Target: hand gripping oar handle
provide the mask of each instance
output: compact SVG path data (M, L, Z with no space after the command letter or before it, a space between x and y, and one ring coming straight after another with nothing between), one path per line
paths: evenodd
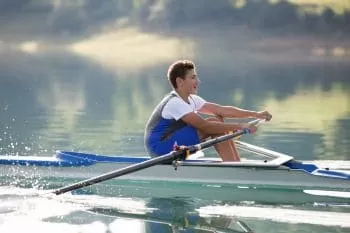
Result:
M236 137L240 136L244 134L249 134L249 129L245 128L246 129L240 130L234 133L228 134L211 139L201 143L193 146L194 147L196 147L197 151L195 151L192 153L191 154L195 153L199 150L208 148L209 147L224 141L226 141ZM265 120L257 119L248 123L248 124L253 125L257 125ZM191 147L190 145L189 149Z
M248 134L250 130L244 129L245 130L240 130L234 133L229 134L214 138L196 145L186 147L183 149L177 150L161 156L150 159L140 163L131 165L126 167L97 176L54 190L53 193L57 195L61 194L81 188L85 187L114 178L129 174L138 171L155 165L164 163L178 159L186 159L189 155L193 154L202 149L207 148L221 142L231 139L244 134ZM262 120L255 120L249 123L252 124L257 124Z

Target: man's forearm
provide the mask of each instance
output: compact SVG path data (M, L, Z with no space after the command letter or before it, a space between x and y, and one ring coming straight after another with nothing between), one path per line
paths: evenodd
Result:
M226 123L214 121L206 121L205 124L204 124L197 128L204 133L210 135L220 134L227 133L233 131L240 130L244 128L244 125L235 123Z
M224 106L221 108L220 115L220 116L224 117L239 118L244 118L257 117L257 113L256 111L252 111L238 108L236 107L228 106Z

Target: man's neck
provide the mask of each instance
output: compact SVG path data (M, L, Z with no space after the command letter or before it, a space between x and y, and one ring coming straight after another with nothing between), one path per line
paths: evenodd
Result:
M188 92L183 90L178 89L174 89L174 90L186 103L190 102L188 100L189 96Z

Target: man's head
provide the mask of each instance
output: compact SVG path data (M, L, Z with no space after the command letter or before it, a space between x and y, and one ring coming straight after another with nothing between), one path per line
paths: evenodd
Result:
M180 60L175 62L169 67L167 76L169 81L174 89L181 89L186 88L184 89L188 90L189 94L193 94L197 93L197 88L199 84L199 80L197 78L196 69L195 65L192 61L186 60Z

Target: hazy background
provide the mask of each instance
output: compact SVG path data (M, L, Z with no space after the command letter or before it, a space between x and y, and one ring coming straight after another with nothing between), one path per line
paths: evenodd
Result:
M350 160L350 0L164 0L0 0L0 155L28 155L51 156L58 150L69 150L105 154L145 155L143 132L145 124L155 105L171 89L165 76L168 66L177 59L191 59L196 62L201 83L199 94L206 100L253 110L269 110L273 115L272 122L260 126L256 135L245 135L241 140L291 155L300 160ZM237 232L234 222L241 220L256 232L349 232L349 199L318 196L305 193L300 189L290 189L247 186L195 185L191 183L123 182L110 186L106 183L91 186L91 190L81 190L74 195L67 194L57 198L47 197L37 190L41 187L56 188L78 181L71 179L16 177L0 177L0 232L24 232L23 228L37 232L114 232L119 232L127 228L129 232ZM216 156L211 148L206 154Z

